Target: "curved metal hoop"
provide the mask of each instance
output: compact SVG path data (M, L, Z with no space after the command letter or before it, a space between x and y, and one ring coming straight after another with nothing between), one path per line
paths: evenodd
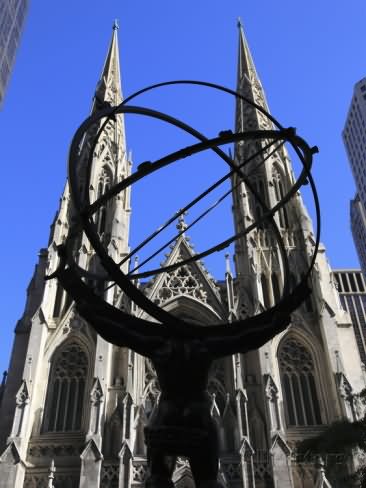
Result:
M313 255L310 261L309 268L300 282L299 286L307 281L314 263L319 244L320 222L319 204L314 183L310 172L314 150L309 147L304 140L296 135L294 129L285 129L269 114L261 107L247 99L240 94L221 86L205 82L182 80L162 83L145 88L127 98L122 104L114 108L106 108L88 118L78 129L71 143L69 163L69 177L71 194L81 225L107 272L107 278L114 281L134 301L150 315L164 324L174 322L179 329L184 325L192 334L202 336L202 327L188 323L170 314L153 303L135 287L130 278L119 269L117 264L110 258L100 240L91 217L97 210L111 198L142 178L178 160L208 149L212 150L221 157L248 187L264 210L262 217L244 231L193 257L178 264L133 275L133 278L150 276L162 272L171 271L183 265L200 259L227 246L237 239L243 236L265 221L269 222L273 229L279 246L284 266L285 284L280 302L270 309L274 314L286 295L290 296L296 293L296 288L290 294L288 280L289 271L286 251L278 228L273 218L274 214L293 197L301 186L309 181L313 192L318 223L316 240ZM100 136L106 125L116 115L126 113L139 114L165 121L195 136L200 142L166 156L158 161L142 166L140 170L113 187L91 205L87 191L85 195L85 201L80 200L77 170L81 143L88 130L105 118L91 145L86 170L87 182L90 178L93 154ZM233 134L226 133L209 140L190 126L165 114L141 107L133 107L125 104L135 97L147 91L160 87L175 84L189 84L205 86L223 91L243 100L260 111L280 129L276 131L256 131ZM249 139L268 139L288 141L296 152L303 166L300 176L282 200L269 210L265 203L245 175L219 147L225 144ZM76 263L72 262L69 239L68 261L70 266L77 267Z

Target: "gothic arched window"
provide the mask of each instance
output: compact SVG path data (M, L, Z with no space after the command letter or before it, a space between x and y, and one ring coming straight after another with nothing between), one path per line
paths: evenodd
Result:
M87 355L77 342L69 342L61 347L61 349L56 353L52 363L49 378L45 409L45 417L44 432L56 432L77 431L81 429L81 424L86 382L87 377L88 363Z
M251 182L253 188L256 193L264 204L265 206L267 201L266 194L264 184L262 180L257 177L255 177ZM251 191L251 202L252 212L256 219L258 219L264 214L264 210L262 205Z
M278 356L282 387L283 389L287 424L290 428L294 426L318 425L322 424L319 400L316 387L314 361L312 355L300 341L294 338L288 338L280 347Z
M55 298L52 315L54 319L60 318L63 314L63 313L67 311L70 306L72 302L71 298L63 288L59 282L57 282L56 287L56 291Z
M53 311L53 316L54 318L58 318L60 316L61 312L61 307L63 298L64 290L59 282L57 280L56 288L56 292Z
M263 297L264 306L266 309L270 308L271 304L270 294L267 277L263 272L261 275L261 282Z
M105 167L103 167L99 177L97 188L97 199L106 193L109 189L111 185L112 178L110 170ZM99 208L96 217L97 230L99 234L103 234L106 230L107 210L105 204Z
M277 274L273 272L271 276L272 288L273 292L274 304L275 304L279 303L281 296L281 292L278 278Z
M275 196L277 203L285 196L283 180L283 176L277 168L274 168L273 173L273 183ZM288 219L286 205L278 211L279 219L280 228L284 228L288 227Z

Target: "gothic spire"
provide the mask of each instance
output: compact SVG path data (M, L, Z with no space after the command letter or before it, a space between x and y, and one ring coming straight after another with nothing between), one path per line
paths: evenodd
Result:
M118 22L114 20L112 36L108 51L100 79L96 87L95 98L93 109L100 104L107 102L114 106L115 106L121 103L123 98L121 84L120 66L119 62L118 31Z
M243 78L245 75L250 82L256 81L260 83L249 47L244 31L243 25L240 18L238 20L239 38L238 61L238 66L237 87L238 91L241 87Z
M237 83L237 91L256 104L269 111L263 88L255 67L254 63L244 31L243 26L239 18L238 22L239 36ZM256 108L241 100L237 102L236 115L236 126L237 130L260 129L270 129L269 120L255 109Z

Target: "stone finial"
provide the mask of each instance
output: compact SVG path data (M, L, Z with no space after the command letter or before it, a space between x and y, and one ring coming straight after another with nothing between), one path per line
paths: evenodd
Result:
M187 215L187 212L184 212L179 216L177 225L176 226L177 230L182 233L186 230L188 226L187 225L185 221L184 216Z
M134 274L133 273L138 270L139 266L139 257L136 255L134 258L133 267L131 271L130 269L130 273Z
M240 17L238 17L237 20L237 26L240 30L243 26L243 25Z
M232 274L231 270L230 259L230 254L228 253L225 254L226 268L226 273L231 275Z
M113 25L113 29L114 31L119 29L118 19L115 19Z

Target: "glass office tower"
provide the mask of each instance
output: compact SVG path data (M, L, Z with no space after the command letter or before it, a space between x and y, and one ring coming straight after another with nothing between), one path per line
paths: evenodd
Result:
M28 0L1 0L0 3L0 107L2 103L5 93L6 87L8 83L15 58L16 51L18 46L23 25L28 6Z

